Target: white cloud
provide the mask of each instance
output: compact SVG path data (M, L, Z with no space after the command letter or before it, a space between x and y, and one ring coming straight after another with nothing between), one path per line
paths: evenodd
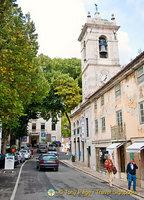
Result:
M128 33L123 31L118 31L118 38L119 44L119 48L124 51L131 51L131 49L129 45L129 40Z
M128 33L123 31L118 31L118 37L119 45L120 61L121 65L124 65L129 63L131 59L132 56L134 56L134 53L129 44L129 40Z
M36 30L38 34L38 39L40 47L39 49L39 53L43 53L51 58L56 57L80 57L80 44L77 40L81 30L82 26L86 20L86 15L82 0L26 0L18 0L18 3L22 8L25 13L29 11L31 15L32 20L35 22Z

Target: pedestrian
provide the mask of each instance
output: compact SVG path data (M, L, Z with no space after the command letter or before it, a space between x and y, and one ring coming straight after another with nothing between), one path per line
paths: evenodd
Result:
M35 149L31 148L31 158L33 159L34 150Z
M132 161L128 163L126 171L128 174L128 188L130 191L132 180L133 182L133 190L136 191L136 169L138 169L138 167L135 163L133 159L130 160Z
M110 160L110 153L109 155L108 153L107 158L104 164L105 164L106 170L107 168L108 177L108 181L110 186L112 187L113 175L113 163L111 158Z

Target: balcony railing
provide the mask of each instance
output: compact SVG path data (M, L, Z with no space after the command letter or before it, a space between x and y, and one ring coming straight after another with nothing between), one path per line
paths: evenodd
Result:
M111 139L114 140L125 140L126 138L126 128L125 123L122 125L117 125L111 126Z

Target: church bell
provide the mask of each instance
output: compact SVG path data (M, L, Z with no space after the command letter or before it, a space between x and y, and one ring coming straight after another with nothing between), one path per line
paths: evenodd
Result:
M106 48L107 44L105 40L106 39L100 39L99 45L100 47L100 54L107 54L107 49Z

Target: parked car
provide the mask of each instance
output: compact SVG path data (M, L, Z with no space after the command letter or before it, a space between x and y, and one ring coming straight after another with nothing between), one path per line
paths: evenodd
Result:
M0 168L4 168L5 164L5 154L0 154Z
M56 171L58 171L59 165L59 161L57 156L55 155L45 154L41 154L37 159L37 160L36 164L39 171L42 169L48 168L53 169Z
M37 149L37 153L47 153L47 145L39 145L39 148Z
M54 144L49 144L48 151L56 151L56 145Z
M14 164L14 166L17 166L20 162L18 158L18 155L14 154L15 159Z
M28 150L29 150L29 147L25 145L23 145L22 144L21 149Z
M30 159L31 155L28 150L23 149L19 151L24 154L25 159Z
M21 152L15 152L16 155L18 155L18 159L21 163L25 162L25 158L23 153Z

